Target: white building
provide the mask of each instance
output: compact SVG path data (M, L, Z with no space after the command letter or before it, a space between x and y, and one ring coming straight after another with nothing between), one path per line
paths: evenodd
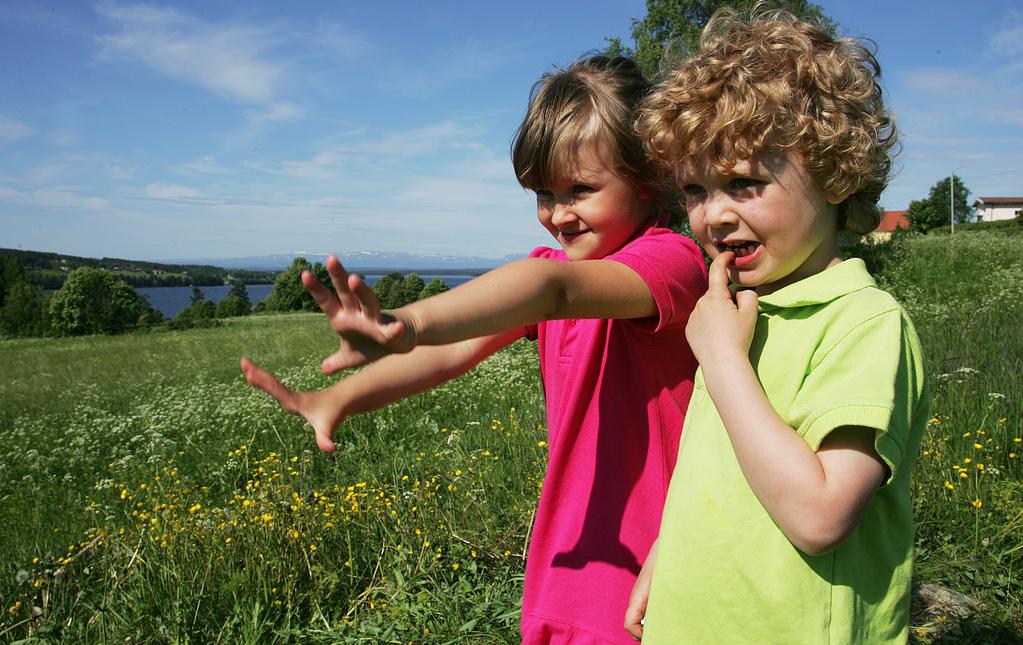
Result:
M1023 197L980 197L973 203L973 207L976 211L977 221L989 222L992 221L1012 219L1019 216L1023 207Z

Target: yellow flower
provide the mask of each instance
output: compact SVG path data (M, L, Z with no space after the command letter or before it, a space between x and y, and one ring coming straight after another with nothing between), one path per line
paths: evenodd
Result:
M460 568L460 564L459 563L455 563L451 565L453 570L457 570Z
M974 448L980 450L978 449L982 449L983 447L982 445L978 443L974 443Z
M197 503L190 507L189 506L188 513L190 514L194 514L198 511L202 509L202 505L199 503Z
M949 490L954 490L954 486L951 482L947 481L944 482L944 487Z
M1021 441L1023 441L1020 437L1016 437L1013 439L1014 443L1021 443Z
M964 463L968 464L972 463L972 459L968 457L963 460L964 462Z
M982 500L978 498L972 502L972 505L976 508L981 508L982 504Z

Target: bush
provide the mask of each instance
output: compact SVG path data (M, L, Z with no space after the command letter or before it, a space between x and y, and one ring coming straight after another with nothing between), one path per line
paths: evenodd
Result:
M956 224L956 231L993 231L1001 233L1012 234L1023 233L1023 217L1018 216L1012 219L989 222L975 222ZM946 225L929 230L929 234L947 235L951 233L951 225Z
M236 280L228 296L219 302L216 307L216 318L222 318L249 315L252 308L244 283Z
M137 325L139 318L146 309L143 299L128 285L104 270L84 267L70 273L62 288L53 294L48 306L53 328L59 335L118 334L132 329Z
M7 286L4 303L0 310L0 334L7 336L16 337L44 336L49 332L50 323L46 308L45 300L36 286L26 281L22 281Z

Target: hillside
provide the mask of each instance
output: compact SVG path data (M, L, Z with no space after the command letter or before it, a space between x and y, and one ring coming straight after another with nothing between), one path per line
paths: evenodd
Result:
M243 269L229 269L208 265L184 264L164 264L152 262L117 258L89 258L53 253L0 248L0 255L11 255L16 258L32 282L46 289L57 289L61 287L67 274L80 267L86 267L106 269L134 287L199 285L204 286L220 285L239 279L247 284L272 283L276 274L272 271L255 271Z

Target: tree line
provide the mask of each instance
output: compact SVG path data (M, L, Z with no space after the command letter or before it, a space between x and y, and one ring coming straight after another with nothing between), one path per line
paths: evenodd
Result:
M326 269L322 263L310 264L305 258L297 258L287 270L277 275L272 291L267 298L252 306L244 282L235 279L228 295L217 304L206 299L198 286L193 286L190 305L168 321L127 283L112 272L101 268L81 267L70 272L59 289L48 295L31 280L15 255L0 255L0 337L75 336L97 334L116 334L163 325L172 330L214 326L224 319L258 313L297 311L318 311L318 306L301 284L301 272L309 270L332 289ZM447 290L447 285L437 278L426 284L415 272L405 275L395 272L383 276L373 287L384 309L393 309Z

